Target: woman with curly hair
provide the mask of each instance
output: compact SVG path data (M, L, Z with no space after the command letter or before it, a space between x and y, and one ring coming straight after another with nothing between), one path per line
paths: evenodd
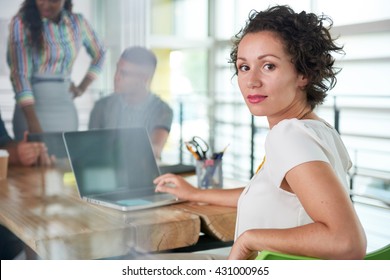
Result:
M78 129L78 117L73 99L83 94L88 87L101 71L105 55L105 48L88 22L81 14L72 13L72 0L25 0L18 12L11 20L7 52L7 59L10 69L10 77L15 92L16 104L14 113L13 124L15 139L19 141L23 138L24 131L35 132L69 131ZM91 58L91 62L88 71L78 86L69 80L73 64L82 45L84 46Z
M206 203L237 207L237 215L235 241L229 256L230 259L247 259L255 257L259 251L267 250L326 259L362 259L366 252L366 236L349 197L347 172L351 165L350 157L337 131L318 116L313 109L324 101L326 94L336 83L337 71L331 52L342 52L342 48L336 45L329 32L333 22L327 17L304 12L296 13L287 6L275 6L261 12L252 11L246 25L236 36L231 54L231 61L234 65L240 90L248 108L254 116L266 116L270 130L266 138L265 149L266 157L256 173L246 187L226 190L220 189L205 190L194 188L181 177L170 174L162 175L155 180L157 191L171 193L182 199Z

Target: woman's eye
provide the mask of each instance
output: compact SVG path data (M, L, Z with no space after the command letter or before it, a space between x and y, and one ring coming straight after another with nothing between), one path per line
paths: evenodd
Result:
M246 65L240 65L238 68L240 71L245 72L249 70L249 67Z
M268 70L272 70L275 69L275 65L270 63L268 63L264 65L264 69Z

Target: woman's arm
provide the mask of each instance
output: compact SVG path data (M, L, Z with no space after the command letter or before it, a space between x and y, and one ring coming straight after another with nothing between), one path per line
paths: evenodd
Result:
M89 68L86 74L80 84L76 87L73 83L70 89L73 93L75 97L81 96L86 90L92 82L96 79L98 75L102 70L105 58L106 50L103 43L100 40L98 36L92 27L84 17L80 14L74 14L78 19L82 33L82 41L85 48L87 52L90 56L92 60Z
M77 86L72 82L69 90L73 93L73 98L79 97L80 96L86 91L89 86L93 81L93 78L89 77L91 76L86 75L83 79L81 83Z
M22 107L22 110L25 116L27 123L28 127L28 131L31 133L39 133L43 132L42 128L38 119L37 115L36 114L35 107L32 103L32 105L29 105Z
M182 177L177 175L171 174L165 174L155 179L156 189L157 192L165 192L170 193L181 199L190 201L207 203L216 205L232 207L237 207L238 200L244 188L226 189L199 189L194 187L190 184Z
M16 16L11 21L9 28L9 35L7 49L7 61L10 68L10 77L15 94L15 98L18 105L21 106L26 118L28 126L30 132L38 132L42 131L34 108L34 99L31 85L32 67L32 51L23 22L20 17Z
M298 197L307 213L314 222L300 227L285 229L255 229L244 232L236 241L230 253L229 259L247 259L256 251L268 250L298 255L302 255L326 259L362 259L366 252L366 239L365 234L348 195L329 164L321 161L313 161L296 166L287 173L285 178L288 186ZM271 216L272 213L265 213Z

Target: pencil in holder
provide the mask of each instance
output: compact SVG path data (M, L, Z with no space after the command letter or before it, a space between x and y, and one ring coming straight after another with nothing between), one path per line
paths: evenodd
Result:
M222 188L223 186L222 159L206 159L202 160L196 160L196 173L197 177L198 187L203 189L214 188Z

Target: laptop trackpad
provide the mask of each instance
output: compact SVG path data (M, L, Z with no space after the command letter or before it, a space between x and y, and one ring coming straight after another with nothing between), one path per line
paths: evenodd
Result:
M125 199L123 200L119 200L115 202L117 203L124 206L137 206L151 204L152 202L147 200L141 199Z

